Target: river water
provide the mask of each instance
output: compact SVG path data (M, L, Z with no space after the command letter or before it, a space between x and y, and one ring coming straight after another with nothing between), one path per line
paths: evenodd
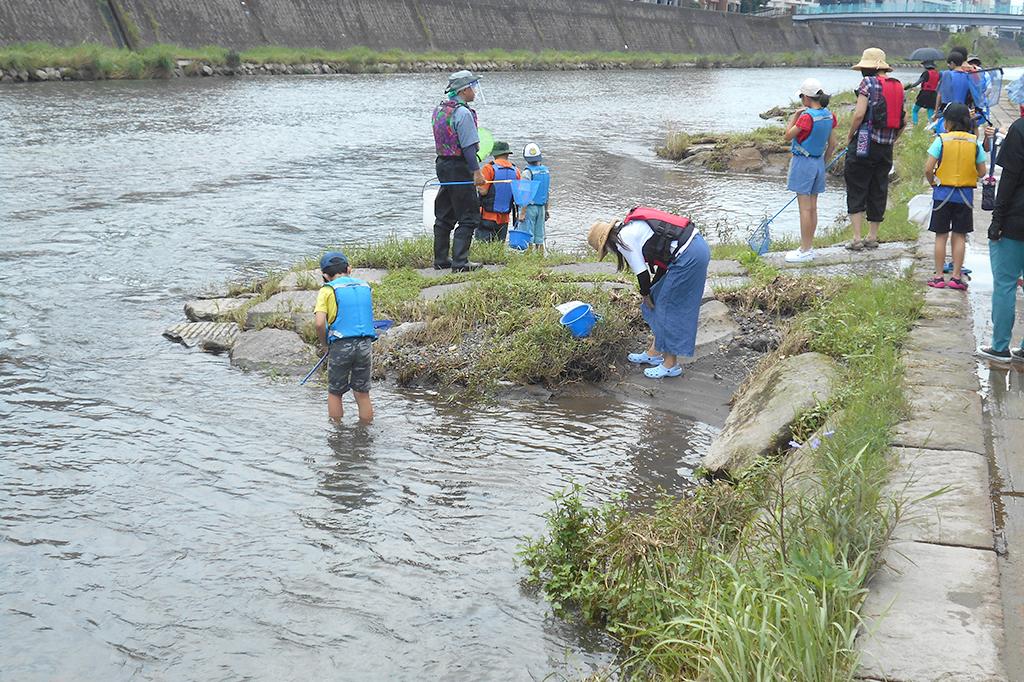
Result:
M419 231L420 185L433 174L427 117L443 82L436 74L42 84L0 90L0 461L0 679L533 679L597 669L614 661L614 642L553 618L541 597L523 588L513 555L522 537L541 532L549 495L577 479L599 500L623 491L642 503L659 489L678 493L718 428L620 403L450 405L422 395L375 389L378 419L370 428L328 425L322 390L233 370L222 358L185 350L160 338L190 294L319 253L328 244ZM576 247L592 218L617 216L640 202L736 225L751 223L786 200L783 180L683 172L651 153L668 130L743 130L762 124L756 113L786 101L811 72L836 90L856 84L851 70L763 70L487 74L481 121L518 149L531 138L547 149L554 176L552 242ZM823 223L842 206L838 188L822 198Z

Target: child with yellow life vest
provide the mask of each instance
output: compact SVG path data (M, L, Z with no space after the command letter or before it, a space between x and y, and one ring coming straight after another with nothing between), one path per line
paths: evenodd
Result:
M964 290L968 288L961 273L965 252L967 234L973 232L973 194L979 178L985 176L987 156L982 141L978 140L968 106L960 103L950 103L944 111L946 129L950 131L937 136L929 149L925 169L925 177L933 188L933 206L929 229L936 234L934 254L935 260L935 274L927 283L929 287ZM952 239L953 269L950 280L946 281L943 274L947 244Z
M340 420L344 414L342 396L351 389L357 403L360 422L369 423L373 418L373 409L369 394L372 374L372 343L377 337L374 325L371 290L367 283L352 276L348 259L340 252L328 252L321 258L320 268L325 284L319 291L314 311L317 337L328 353L328 412L331 419Z

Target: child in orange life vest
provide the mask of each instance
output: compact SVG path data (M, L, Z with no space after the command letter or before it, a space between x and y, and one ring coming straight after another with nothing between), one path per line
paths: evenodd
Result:
M492 149L493 161L482 168L482 173L487 183L479 187L479 193L481 197L481 223L476 232L476 237L482 241L505 241L510 221L516 220L516 207L513 198L511 180L520 179L520 171L508 160L511 153L510 147L506 142L496 141Z
M929 229L936 234L934 251L935 274L927 283L929 287L964 290L968 288L962 277L961 271L965 253L966 235L973 231L973 194L978 178L985 176L987 155L975 133L970 111L966 105L953 102L944 109L945 126L949 132L938 135L929 149L925 169L925 177L933 188L933 206ZM943 273L948 238L952 240L953 269L950 280L946 283Z
M337 421L343 417L342 395L351 389L357 404L360 422L369 423L373 418L373 409L369 394L372 370L372 342L377 336L374 328L372 298L369 285L352 276L348 259L340 252L328 252L321 258L320 267L325 283L319 292L314 310L317 336L328 354L328 410L330 418Z

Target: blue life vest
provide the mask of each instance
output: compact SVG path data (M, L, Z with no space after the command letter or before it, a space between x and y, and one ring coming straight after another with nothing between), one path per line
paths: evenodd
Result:
M368 284L356 278L347 276L334 279L324 285L333 288L338 311L335 320L329 325L327 334L329 342L344 338L377 337L373 321L373 311L371 289Z
M803 112L812 118L812 128L808 137L802 142L798 142L796 138L792 139L791 150L794 155L799 155L818 158L824 155L833 129L832 114L826 107L819 109L808 109Z
M529 170L535 183L536 188L530 205L545 205L548 203L550 184L550 175L549 170L546 166L538 164L528 166L527 170Z
M505 167L492 162L495 184L491 185L490 191L481 197L482 210L492 213L506 214L511 212L513 194L511 182L504 182L499 183L496 181L516 181L516 169L512 167Z
M970 76L966 73L960 71L951 70L941 72L939 90L943 104L954 102L966 104L968 96L972 93Z

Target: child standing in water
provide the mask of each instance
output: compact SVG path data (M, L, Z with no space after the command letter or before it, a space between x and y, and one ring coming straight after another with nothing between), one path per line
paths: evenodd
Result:
M791 263L807 262L814 260L813 241L817 225L817 195L825 191L825 158L831 155L835 147L834 129L837 124L836 117L827 108L830 99L817 79L809 78L803 82L797 94L803 106L794 113L787 124L783 139L791 143L792 158L789 170L787 188L797 194L800 217L801 243L799 248L786 254L785 261Z
M524 207L521 215L520 230L532 233L533 237L532 242L535 249L544 255L545 231L545 223L549 216L550 172L544 164L540 148L536 143L528 143L524 149L523 156L529 165L520 173L523 180L533 180L536 184L536 190L530 203Z
M937 136L929 149L925 167L925 177L933 188L933 206L929 230L935 233L935 274L927 283L928 287L966 290L969 286L963 281L961 271L964 259L967 234L973 232L973 194L978 178L985 176L987 155L975 132L971 115L967 105L953 102L944 109L945 128L950 131ZM946 282L943 275L947 244L952 239L953 270L950 280Z
M359 420L365 423L372 422L374 412L369 395L372 369L372 342L377 336L374 326L371 290L367 283L352 276L348 258L342 252L328 252L320 259L320 268L325 283L319 292L314 310L317 336L328 355L328 413L332 420L340 420L344 413L342 396L351 389L358 407Z

